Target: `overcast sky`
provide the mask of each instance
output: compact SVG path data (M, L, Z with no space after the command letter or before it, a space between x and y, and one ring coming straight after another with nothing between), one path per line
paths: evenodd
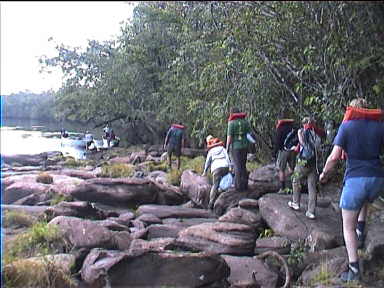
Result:
M0 1L1 17L1 80L0 84L1 96L28 90L37 93L51 89L55 90L61 86L61 75L40 74L38 59L41 55L55 56L55 43L61 43L73 47L85 47L88 40L97 40L101 41L114 39L119 34L122 21L131 17L133 6L121 1L110 1L106 2L92 1L83 2L79 1L68 2L64 1L41 2L37 1L22 2ZM53 37L53 41L48 41L49 37Z

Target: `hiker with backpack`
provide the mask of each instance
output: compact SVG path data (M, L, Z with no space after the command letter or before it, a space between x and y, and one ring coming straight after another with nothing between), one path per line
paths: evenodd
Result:
M172 124L167 133L165 139L163 147L164 150L167 150L168 158L168 166L171 171L172 167L172 154L176 154L175 155L177 159L177 168L179 171L181 163L180 159L182 147L184 146L184 132L185 126L180 122L177 124Z
M211 168L211 172L213 176L213 184L210 191L210 195L209 200L208 209L212 210L218 193L220 181L225 175L229 173L230 160L226 150L223 142L219 138L215 138L210 134L206 139L207 146L208 152L205 163L204 170L201 176L206 176L209 168Z
M298 139L299 139L297 160L295 169L293 175L292 184L293 190L292 201L288 201L288 206L295 210L300 210L301 187L301 183L304 178L307 178L308 192L308 207L305 215L310 219L315 219L315 211L317 198L316 183L318 178L317 159L317 154L321 144L321 137L325 137L325 132L316 126L314 120L309 117L305 117L302 121L303 128L298 130Z
M343 187L339 205L342 211L343 233L349 261L348 270L344 272L340 275L341 280L348 282L361 279L358 257L358 249L364 247L365 227L368 204L377 199L384 185L384 169L380 159L381 149L384 144L384 126L383 122L384 114L381 109L369 109L366 100L362 98L358 98L351 101L345 112L344 117L333 143L334 145L331 153L328 157L322 173L319 179L321 183L326 183L330 171L332 171L339 160L346 160L346 170L344 176Z
M251 128L249 123L246 118L247 114L242 112L236 107L232 107L230 115L228 119L227 134L227 138L226 149L230 154L234 169L235 179L235 187L237 191L246 191L248 188L248 173L246 168L247 156L249 146L252 141L248 139L251 132Z
M276 130L274 150L274 155L278 154L277 155L276 168L277 166L280 185L279 194L285 193L285 185L286 177L294 171L296 158L296 152L293 150L298 143L297 130L294 129L294 119L287 119L283 118L278 120L276 126ZM288 167L288 174L287 171L287 165Z

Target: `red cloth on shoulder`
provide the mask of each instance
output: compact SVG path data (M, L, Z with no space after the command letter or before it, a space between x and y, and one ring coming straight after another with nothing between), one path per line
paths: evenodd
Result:
M293 123L295 121L292 119L281 119L277 121L276 128L277 129L282 126L289 123Z
M345 122L351 120L361 120L363 119L368 120L383 121L383 111L380 109L374 109L360 108L348 106L344 115L343 122Z
M245 118L247 115L248 114L244 113L240 112L242 113L231 113L228 119L228 121L231 121L237 119Z
M325 132L322 128L317 127L314 123L303 124L304 129L314 129L315 133L321 137L325 137L326 133Z
M184 129L186 127L184 125L176 124L174 124L170 125L174 128Z
M224 146L224 143L218 138L213 138L207 142L207 148L208 150L214 147L220 146Z

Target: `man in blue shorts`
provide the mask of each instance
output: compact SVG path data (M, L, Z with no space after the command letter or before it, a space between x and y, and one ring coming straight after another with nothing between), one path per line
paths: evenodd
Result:
M343 234L349 262L348 271L342 273L340 278L344 281L349 281L360 280L360 273L357 249L363 246L365 221L367 214L367 205L377 199L384 184L384 170L380 162L379 156L384 143L384 132L383 111L379 109L369 109L366 101L362 98L358 98L353 100L347 108L343 121L333 142L334 146L331 153L328 158L320 177L320 182L326 182L326 176L335 165L339 159L346 159L346 169L344 177L344 184L339 206L342 210L343 228Z

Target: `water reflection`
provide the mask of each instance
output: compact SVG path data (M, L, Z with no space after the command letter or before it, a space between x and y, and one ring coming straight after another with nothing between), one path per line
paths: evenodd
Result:
M66 156L71 156L77 159L86 159L87 152L85 148L87 143L83 140L84 134L77 132L69 132L70 137L61 139L60 129L58 125L49 125L43 126L41 122L37 124L32 121L26 122L22 126L22 122L3 121L0 133L1 133L1 154L4 155L31 154L37 154L50 151L61 151ZM98 145L102 145L102 141L96 141Z

